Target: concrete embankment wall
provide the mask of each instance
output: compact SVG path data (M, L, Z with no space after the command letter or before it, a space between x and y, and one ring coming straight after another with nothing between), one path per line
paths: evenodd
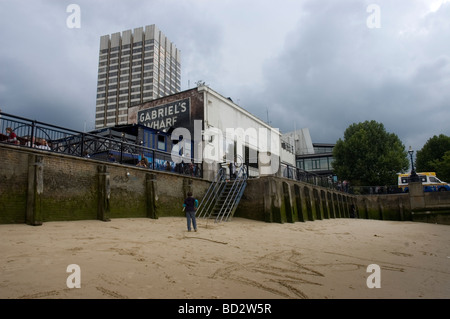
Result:
M27 223L31 225L39 225L48 221L64 221L90 219L109 220L113 218L126 218L141 217L156 218L164 216L183 216L182 203L188 191L192 191L197 198L201 199L210 185L208 181L179 175L112 163L80 158L4 144L0 144L0 216L0 224L13 223ZM411 185L411 192L407 194L377 195L353 195L309 184L278 177L262 177L250 180L234 216L276 223L311 221L332 218L351 218L352 205L356 208L359 218L404 221L417 221L444 224L450 224L450 192L423 193L422 185Z
M263 177L249 180L248 184L235 215L252 219L282 223L286 222L309 221L331 218L350 218L352 204L356 206L356 197L348 194L321 187L316 186L283 178L273 177Z
M410 193L405 194L401 194L357 196L358 207L360 218L387 220L409 221L413 221L443 224L450 224L450 192L423 192L423 187L420 182L414 185L410 185Z
M0 224L11 223L27 223L31 225L38 225L48 221L63 221L93 219L108 220L112 218L121 218L142 217L157 218L163 216L183 216L182 204L188 190L200 197L205 193L210 183L201 179L186 177L164 172L158 172L136 167L79 158L42 151L1 144L0 150Z
M411 187L411 192L407 194L373 195L352 195L337 191L287 179L274 177L263 177L250 180L235 215L248 218L270 222L295 222L310 221L331 218L351 218L352 204L356 208L357 218L383 220L406 221L416 221L443 224L450 224L450 192L444 192L424 193L421 184Z

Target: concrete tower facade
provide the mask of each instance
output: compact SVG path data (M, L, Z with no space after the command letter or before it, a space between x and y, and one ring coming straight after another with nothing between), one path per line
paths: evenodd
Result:
M97 129L128 123L128 108L155 99L180 92L181 86L181 53L155 25L143 27L103 36L100 39L98 76L95 127Z

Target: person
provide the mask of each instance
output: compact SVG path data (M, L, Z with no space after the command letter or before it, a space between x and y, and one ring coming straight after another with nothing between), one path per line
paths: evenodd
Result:
M7 126L6 131L8 137L7 142L15 144L18 144L19 140L18 142L17 136L12 129L13 128L8 127Z
M197 227L195 214L198 207L198 201L195 197L194 199L192 192L188 192L188 197L184 200L183 209L185 211L187 219L187 226L189 233L191 230L191 221L195 232L197 232Z
M230 179L234 179L235 177L235 166L233 162L231 162L229 163Z
M342 184L343 190L343 191L348 193L348 185L349 187L348 182L347 180L344 180Z
M355 205L351 204L353 205L351 205L350 218L358 218L358 215Z
M36 146L35 141L35 137L32 137L32 139L28 141L25 145L28 147L30 147L35 148Z
M178 163L176 163L175 168L175 172L180 173L182 173L182 163L180 162Z
M51 150L46 140L47 139L41 139L40 141L40 145L36 146L40 149L47 150Z
M148 166L146 162L146 158L142 158L138 163L136 166L139 167L147 168Z
M109 153L108 156L108 161L113 162L115 162L115 158L113 154L111 153Z
M199 168L197 163L193 164L193 176L197 177L201 176L199 174Z

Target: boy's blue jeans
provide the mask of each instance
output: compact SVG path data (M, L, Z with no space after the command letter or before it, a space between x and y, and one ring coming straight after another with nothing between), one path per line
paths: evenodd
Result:
M187 221L187 225L188 231L191 231L191 222L192 220L192 225L195 231L197 229L196 218L195 216L196 212L194 211L192 212L186 212Z

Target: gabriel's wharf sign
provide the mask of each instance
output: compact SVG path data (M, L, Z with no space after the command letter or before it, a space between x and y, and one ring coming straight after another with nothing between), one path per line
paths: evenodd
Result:
M189 126L190 122L190 99L188 98L163 105L154 107L144 110L138 111L138 123L151 128L159 130L172 127Z

